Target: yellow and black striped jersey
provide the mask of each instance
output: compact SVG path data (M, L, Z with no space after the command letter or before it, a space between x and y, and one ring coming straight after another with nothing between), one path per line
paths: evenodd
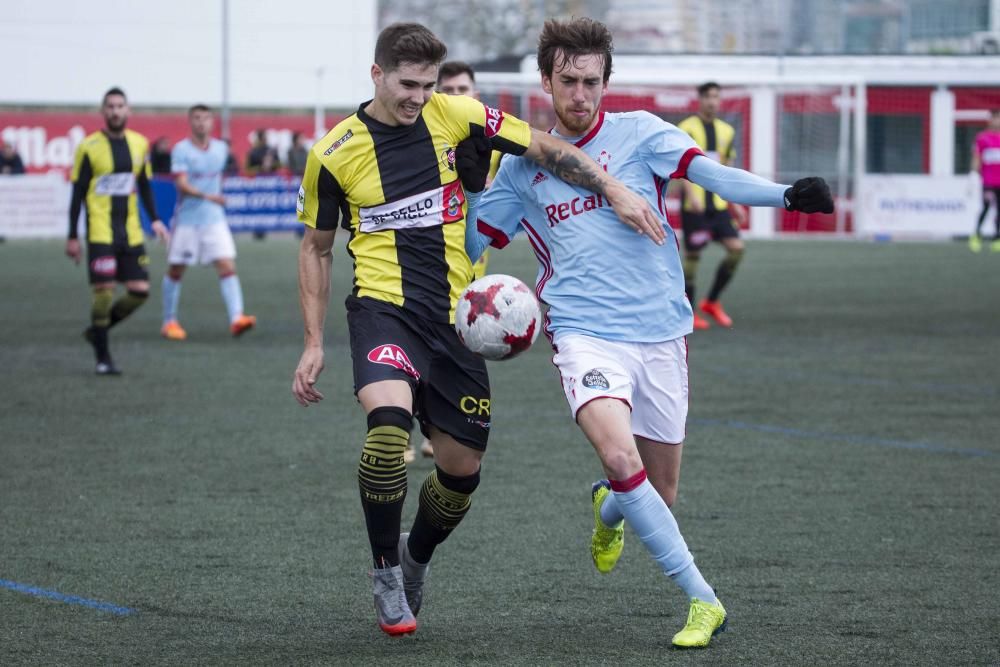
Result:
M151 169L147 159L149 142L142 134L126 129L122 138L112 138L103 130L88 135L77 148L71 175L73 186L73 197L70 208L70 238L76 238L81 201L85 204L87 215L87 242L95 244L112 244L134 246L142 244L143 234L138 210L137 189L141 192L147 211L153 219L157 218L149 184Z
M730 124L716 117L710 124L697 115L693 115L678 123L677 127L687 133L704 152L706 156L723 164L729 165L735 158L735 130ZM728 203L715 193L708 193L698 185L692 183L688 186L694 197L705 197L705 211L723 210L728 207ZM690 202L685 202L684 209L689 210Z
M476 133L487 136L497 151L522 155L531 142L531 129L526 123L465 96L434 94L412 126L388 126L365 113L367 102L331 130L310 150L298 199L298 219L305 224L320 230L334 230L338 223L350 232L348 250L354 261L354 295L387 301L433 321L453 322L455 306L460 293L472 279L473 269L465 250L466 200L455 166L455 149L460 141Z

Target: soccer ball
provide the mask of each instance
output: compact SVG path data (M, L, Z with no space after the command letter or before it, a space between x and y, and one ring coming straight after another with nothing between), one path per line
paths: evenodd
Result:
M517 278L502 274L492 274L472 282L462 293L457 304L455 318L455 328L460 339L467 348L487 359L494 360L509 359L528 349L538 335L541 322L541 316L538 302L528 287Z

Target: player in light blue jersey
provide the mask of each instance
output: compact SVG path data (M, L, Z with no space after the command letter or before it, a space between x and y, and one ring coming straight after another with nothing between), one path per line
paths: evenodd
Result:
M188 113L192 137L183 140L174 147L171 156L171 167L176 180L178 203L173 216L173 236L168 253L169 268L163 280L163 320L161 335L172 340L184 340L187 336L177 317L182 278L187 265L213 263L220 279L220 287L228 315L231 335L239 336L255 326L257 317L244 314L243 294L235 265L236 250L232 235L225 218L225 202L222 192L222 177L229 151L227 142L211 137L214 119L211 109L204 105L194 105Z
M785 206L795 211L833 210L829 190L822 179L802 179L791 188L709 160L686 133L646 112L605 113L599 108L611 74L611 34L603 24L589 19L546 22L539 41L538 60L543 89L551 96L557 120L553 133L577 146L657 209L669 238L665 245L656 245L626 229L602 197L563 182L534 163L507 155L490 188L478 202L478 232L467 234L467 248L473 261L487 243L501 249L516 234L525 232L539 262L536 293L549 306L545 328L557 353L554 358L574 417L594 447L608 476L591 487L595 524L591 548L593 561L600 572L611 571L623 549L623 522L627 520L666 575L675 581L691 599L687 624L672 640L677 647L703 647L726 626L726 611L697 568L669 508L676 497L688 404L687 336L692 330L692 310L684 291L684 276L676 238L666 221L662 195L669 179L686 178L732 201L758 206ZM471 164L484 173L487 151L460 144L457 164L462 172Z

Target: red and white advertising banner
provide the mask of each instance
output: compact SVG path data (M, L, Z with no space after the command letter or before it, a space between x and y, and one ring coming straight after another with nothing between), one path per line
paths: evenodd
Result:
M103 127L103 119L97 110L93 112L0 111L0 135L5 142L12 144L20 155L28 173L42 173L55 170L68 173L72 166L75 149L85 136ZM282 159L291 145L293 132L299 131L311 141L314 129L314 116L307 114L263 114L235 113L230 120L232 147L241 168L251 145L253 132L264 129L269 144L276 149ZM190 134L186 111L169 112L133 112L127 127L145 135L151 144L160 137L166 137L171 147ZM216 117L216 136L221 121ZM332 124L337 119L327 118Z

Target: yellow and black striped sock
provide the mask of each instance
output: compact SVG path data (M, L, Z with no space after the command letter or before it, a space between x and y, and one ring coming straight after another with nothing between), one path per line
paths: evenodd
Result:
M92 293L91 326L88 337L94 348L96 358L98 363L108 363L110 358L108 339L108 328L110 324L112 305L114 298L114 289L110 288L95 288Z
M406 467L403 456L409 440L409 433L412 426L412 415L408 410L398 407L387 406L374 409L368 416L368 432L359 464L358 472L359 488L372 554L377 567L398 565L397 545L400 533L401 513L407 490Z
M129 316L142 305L144 304L148 297L148 291L141 291L129 290L111 306L109 327L112 327Z
M471 496L479 484L480 474L478 470L470 476L453 476L437 467L425 480L420 491L418 511L408 541L410 555L419 563L428 563L436 546L443 542L458 525L471 507Z

